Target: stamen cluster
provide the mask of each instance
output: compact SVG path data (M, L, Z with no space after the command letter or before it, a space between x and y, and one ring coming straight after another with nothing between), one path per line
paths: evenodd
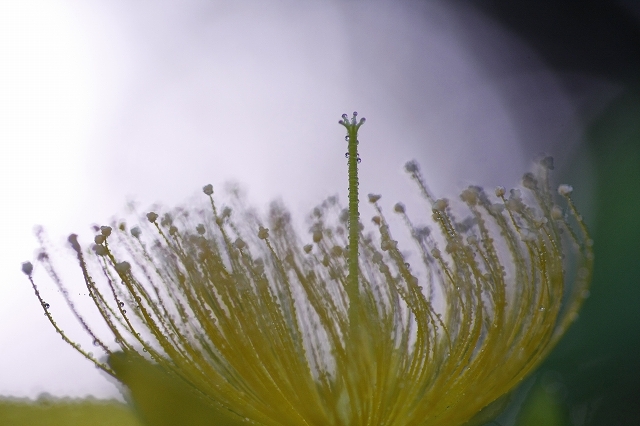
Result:
M39 259L61 290L82 326L108 358L119 352L154 363L172 377L182 381L209 406L220 424L301 425L462 425L516 386L549 352L576 316L587 292L592 262L591 240L571 200L569 185L559 186L564 206L559 205L548 181L553 162L549 157L539 163L536 172L524 175L521 189L497 188L493 197L478 187L468 187L460 196L464 210L431 195L415 161L405 166L424 198L430 226L415 226L403 203L393 207L408 227L421 262L410 265L401 250L375 193L368 196L377 214L371 219L378 232L367 234L350 204L345 210L333 196L316 208L307 244L296 232L286 209L275 202L265 220L216 205L211 184L202 188L209 201L208 212L177 211L172 214L147 213L146 223L129 229L125 223L100 227L90 252L83 251L76 235L69 236L87 291L112 336L99 336L78 311L51 264L44 246ZM120 378L110 363L85 351L58 327L34 282L31 262L22 265L50 322L68 343L107 373ZM358 135L354 114L353 124L345 120L352 142ZM465 211L466 220L458 220L455 213Z

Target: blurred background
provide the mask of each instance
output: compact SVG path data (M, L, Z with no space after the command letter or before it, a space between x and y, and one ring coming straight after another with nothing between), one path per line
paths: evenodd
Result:
M525 383L497 424L566 425L640 425L640 166L640 9L634 1L523 1L339 0L311 2L297 0L251 1L210 0L162 1L7 0L0 2L0 384L0 396L34 398L45 392L56 396L121 398L118 389L55 334L20 270L20 262L33 259L37 244L32 231L35 224L46 227L68 286L82 296L82 284L65 247L66 236L73 231L89 244L92 226L122 215L133 199L143 212L156 202L171 206L192 198L206 182L222 189L230 179L241 183L250 202L263 211L270 200L280 197L300 220L326 196L337 194L346 201L345 133L336 120L355 109L368 119L361 132L361 193L380 192L387 206L417 197L401 168L406 160L417 158L434 193L452 197L468 184L515 186L533 161L544 153L556 157L556 179L574 184L576 201L595 239L596 267L591 293L578 321L534 377ZM72 333L74 329L63 302L40 270L35 271L52 313Z

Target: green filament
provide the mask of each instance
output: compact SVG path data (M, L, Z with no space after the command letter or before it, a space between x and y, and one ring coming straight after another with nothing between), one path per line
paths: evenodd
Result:
M360 222L359 218L358 173L358 163L360 160L357 149L358 145L357 133L361 125L365 123L365 117L357 121L357 112L354 112L350 121L347 115L343 114L339 124L343 125L347 130L347 134L346 139L348 143L348 190L349 234L348 238L349 246L348 265L347 294L350 302L349 309L349 318L351 325L351 329L354 330L357 324L357 310L359 295L359 235L360 231L359 226Z

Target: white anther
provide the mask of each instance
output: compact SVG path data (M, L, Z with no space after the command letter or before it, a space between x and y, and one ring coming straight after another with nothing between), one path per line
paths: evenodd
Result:
M572 193L573 189L573 187L569 185L563 184L558 186L558 193L563 196L566 196Z
M440 200L436 200L433 205L433 209L440 212L444 212L447 208L449 204L448 200L446 199L438 199Z

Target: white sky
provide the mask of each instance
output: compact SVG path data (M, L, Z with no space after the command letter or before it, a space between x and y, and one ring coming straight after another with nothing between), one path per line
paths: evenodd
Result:
M4 0L0 2L0 343L0 395L35 396L44 391L57 395L109 397L117 394L116 388L61 340L47 322L19 265L32 257L37 244L31 232L34 224L44 224L62 259L69 256L63 245L69 232L81 233L89 243L89 226L124 212L125 201L133 196L143 208L157 201L169 205L185 201L208 182L218 188L231 178L245 185L250 201L261 207L275 197L282 197L299 217L324 198L337 192L346 200L346 169L344 131L337 123L340 115L357 109L368 121L361 131L361 191L382 193L389 205L416 193L401 171L405 161L418 158L434 192L451 196L468 183L513 186L535 156L544 150L561 157L570 151L566 142L576 141L580 131L572 109L553 78L529 50L503 30L468 9L456 15L441 2L361 1L240 1ZM54 315L66 325L67 311L42 273L37 276ZM66 281L70 288L81 288L72 268ZM491 67L476 61L483 54L495 58ZM522 113L531 118L523 127Z

